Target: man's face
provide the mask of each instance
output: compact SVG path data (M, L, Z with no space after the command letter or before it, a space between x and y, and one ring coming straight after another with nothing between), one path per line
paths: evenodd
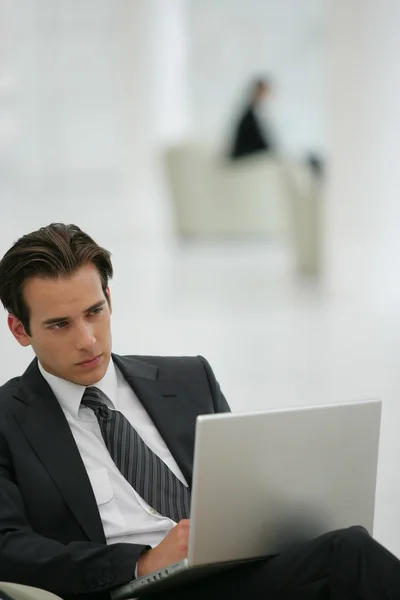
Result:
M257 90L256 98L257 102L262 103L270 94L270 90L267 84L265 83L260 83Z
M24 346L31 345L38 359L46 371L63 379L85 386L95 384L105 375L111 356L111 336L110 321L111 309L103 292L99 273L93 264L86 264L70 276L57 279L47 279L40 277L33 277L27 281L24 287L24 298L30 310L30 335L28 336L21 322L10 314L8 319L9 327L19 343Z

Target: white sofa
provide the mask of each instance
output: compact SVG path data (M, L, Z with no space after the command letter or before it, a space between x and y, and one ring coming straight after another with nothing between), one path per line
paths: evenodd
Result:
M319 264L318 222L319 204L317 184L311 172L305 164L286 161L266 155L260 155L231 162L218 155L210 146L188 142L169 147L165 153L166 169L171 191L177 232L183 237L248 236L262 235L289 239L293 243L298 269L303 272L317 272Z

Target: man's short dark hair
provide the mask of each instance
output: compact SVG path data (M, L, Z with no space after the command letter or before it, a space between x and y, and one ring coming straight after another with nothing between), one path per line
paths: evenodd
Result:
M53 223L22 237L9 249L0 262L0 299L6 310L20 320L24 327L27 334L30 335L29 318L29 308L24 298L24 285L31 277L38 277L54 279L71 275L85 264L92 263L98 270L101 280L102 288L108 301L106 290L109 280L113 274L110 252L100 246L87 234L74 224Z

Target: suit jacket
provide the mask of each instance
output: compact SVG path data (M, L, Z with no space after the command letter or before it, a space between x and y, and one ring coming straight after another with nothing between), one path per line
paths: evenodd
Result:
M0 579L43 588L67 598L102 592L108 597L106 591L133 578L136 562L146 546L120 543L107 546L95 497L84 465L65 416L57 400L39 370L36 358L22 376L12 379L0 388ZM176 357L142 357L113 355L113 360L144 406L166 443L190 486L192 478L195 426L197 416L201 414L228 411L229 409L209 364L201 357L180 358Z
M233 145L231 152L231 158L235 159L247 156L258 152L265 151L265 152L273 150L272 140L267 136L267 132L262 130L256 116L254 106L250 105L245 111L240 119L235 133Z

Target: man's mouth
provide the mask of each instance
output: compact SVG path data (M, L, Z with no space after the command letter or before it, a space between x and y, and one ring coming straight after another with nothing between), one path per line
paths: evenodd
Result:
M84 361L77 363L78 366L88 367L93 366L98 363L102 355L101 354L91 358L90 358Z

